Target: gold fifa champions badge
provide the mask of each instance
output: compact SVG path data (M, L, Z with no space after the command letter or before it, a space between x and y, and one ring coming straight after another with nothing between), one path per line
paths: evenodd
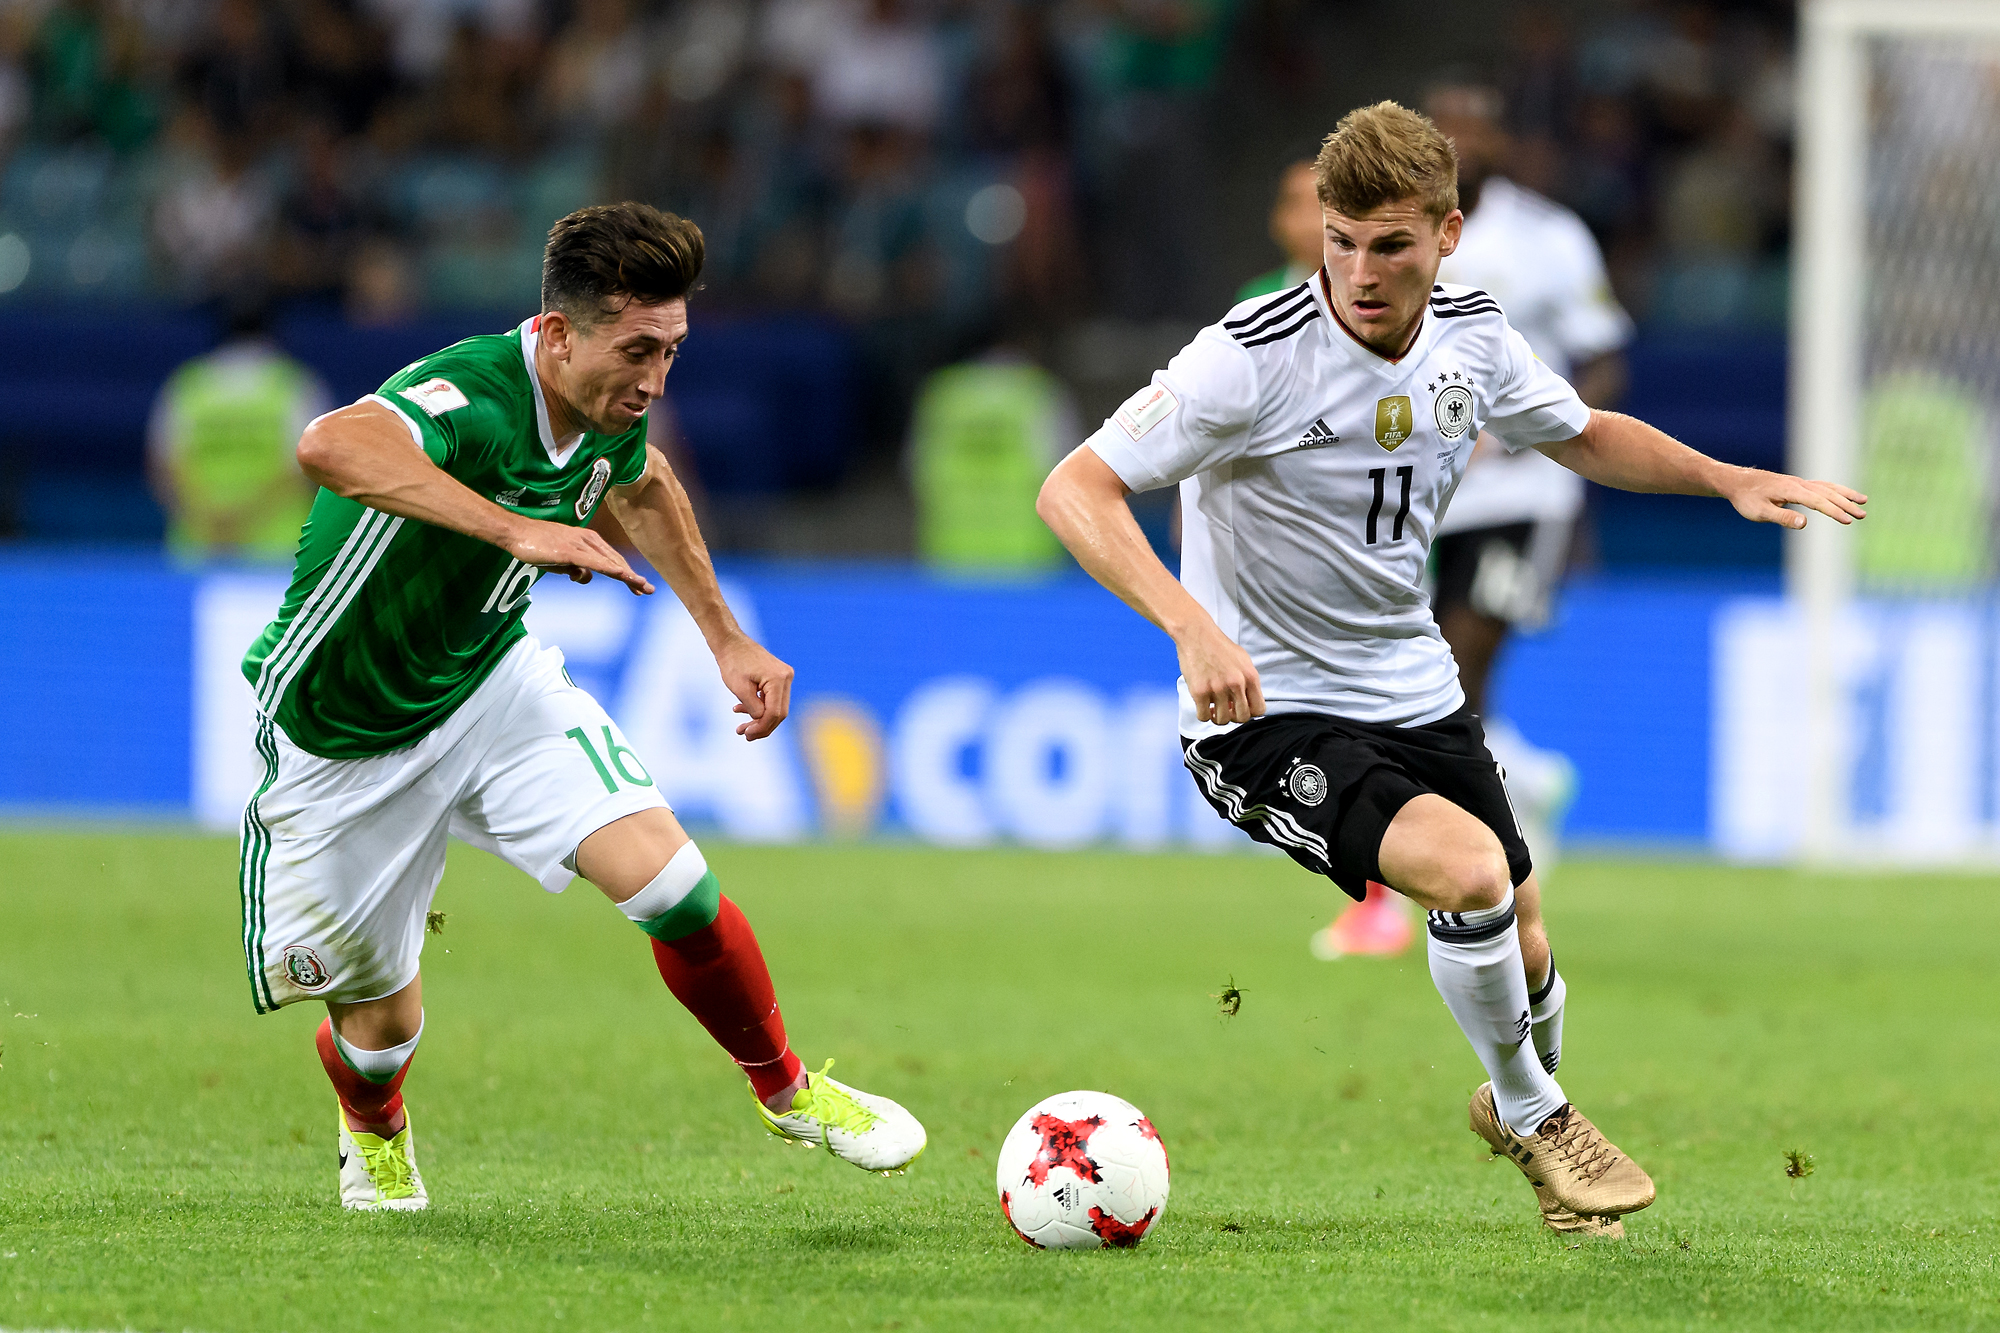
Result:
M1386 451L1393 451L1409 438L1412 428L1413 413L1411 397L1398 395L1379 399L1376 406L1375 429L1375 441Z

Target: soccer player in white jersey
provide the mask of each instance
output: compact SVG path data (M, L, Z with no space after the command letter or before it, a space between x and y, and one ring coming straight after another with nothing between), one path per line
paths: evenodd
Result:
M688 331L687 300L703 265L703 236L690 221L630 203L581 210L555 223L545 252L541 314L502 334L469 338L404 368L372 396L313 421L297 447L301 468L319 486L284 603L243 664L260 707L257 743L266 774L245 808L240 882L249 983L258 1013L309 1000L326 1003L315 1046L338 1099L339 1197L347 1209L412 1211L428 1204L401 1089L424 1027L419 956L449 834L493 852L557 893L578 876L596 885L647 937L662 980L745 1072L765 1126L870 1170L900 1170L925 1146L922 1126L901 1106L805 1069L792 1049L758 940L616 725L521 623L536 579L552 569L585 583L598 572L649 595L654 587L588 526L603 504L701 628L752 742L770 734L786 717L792 671L742 631L723 599L685 494L660 450L646 444L646 416ZM627 1028L646 1015L610 1015Z
M1482 432L1446 514L1440 519L1432 554L1432 610L1457 665L1468 708L1481 716L1488 747L1497 760L1537 866L1545 875L1555 862L1561 818L1575 792L1574 770L1564 755L1535 746L1507 719L1489 710L1486 692L1492 668L1511 628L1535 628L1546 621L1584 499L1584 480L1535 449L1512 451ZM1579 398L1592 407L1613 407L1626 382L1622 349L1632 334L1631 321L1612 295L1597 242L1576 214L1498 174L1508 152L1500 91L1471 80L1439 84L1427 96L1425 109L1458 153L1460 210L1466 215L1458 245L1439 268L1441 280L1486 291L1543 363L1573 384ZM1380 942L1399 940L1403 903L1378 884L1361 903L1351 905L1310 940L1317 957L1385 951Z
M1433 981L1491 1078L1471 1099L1471 1126L1526 1174L1550 1227L1622 1235L1621 1216L1651 1203L1653 1183L1568 1100L1557 1080L1565 987L1553 968L1530 858L1422 587L1426 554L1480 432L1489 431L1509 449L1535 448L1584 476L1620 488L1724 497L1747 519L1800 527L1809 508L1845 523L1862 516L1866 497L1841 486L1719 464L1632 418L1590 408L1535 355L1484 290L1434 284L1462 231L1452 147L1427 118L1387 101L1348 114L1325 142L1316 165L1325 224L1324 267L1300 287L1237 306L1197 338L1049 476L1038 509L1089 573L1173 637L1181 670L1181 729L1187 766L1220 814L1357 897L1376 878L1425 907ZM1179 483L1185 519L1180 582L1154 556L1125 502L1130 492Z

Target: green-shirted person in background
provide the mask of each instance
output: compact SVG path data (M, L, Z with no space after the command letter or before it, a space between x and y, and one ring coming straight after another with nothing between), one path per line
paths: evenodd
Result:
M1285 290L1307 280L1321 265L1323 218L1316 190L1312 152L1288 164L1281 175L1269 220L1269 234L1287 260L1283 266L1245 282L1236 295L1238 302Z
M911 478L916 502L918 552L927 565L962 571L1027 571L1051 567L1067 557L1035 512L1035 499L1049 470L1080 435L1071 399L1063 383L1003 338L980 356L937 370L926 380L914 408L910 447Z
M177 556L196 560L220 556L273 563L291 560L315 492L296 464L295 445L307 424L332 406L325 387L313 372L284 353L268 339L263 309L247 304L231 312L229 337L220 347L177 368L158 395L149 424L149 462L155 493L168 515L167 547Z

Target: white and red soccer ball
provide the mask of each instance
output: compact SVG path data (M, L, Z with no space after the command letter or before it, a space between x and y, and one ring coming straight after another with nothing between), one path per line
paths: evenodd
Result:
M1024 1114L1005 1138L998 1155L997 1182L1001 1206L1015 1232L1036 1249L1134 1247L1158 1221L1168 1200L1170 1167L1166 1150L1152 1124L1135 1106L1107 1093L1075 1090L1047 1098Z

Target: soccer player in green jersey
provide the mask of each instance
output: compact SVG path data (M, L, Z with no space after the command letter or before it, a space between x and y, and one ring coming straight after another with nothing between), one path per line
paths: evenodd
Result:
M544 259L541 314L506 334L470 338L405 368L373 395L312 422L297 447L301 467L319 488L280 612L243 662L261 711L257 739L266 774L245 810L240 883L250 987L259 1013L311 998L327 1003L317 1051L339 1097L340 1199L346 1208L411 1210L428 1205L400 1089L424 1025L418 953L450 834L497 854L557 893L576 875L595 883L648 937L664 982L746 1072L767 1128L871 1170L902 1169L925 1145L924 1129L903 1107L806 1070L791 1050L759 944L616 725L521 623L535 580L553 570L583 583L602 573L645 595L654 587L587 525L604 504L703 630L751 742L770 735L787 715L792 670L742 632L723 599L685 494L662 454L646 444L644 420L688 331L687 296L699 278L704 241L692 222L631 202L575 212L552 227Z

